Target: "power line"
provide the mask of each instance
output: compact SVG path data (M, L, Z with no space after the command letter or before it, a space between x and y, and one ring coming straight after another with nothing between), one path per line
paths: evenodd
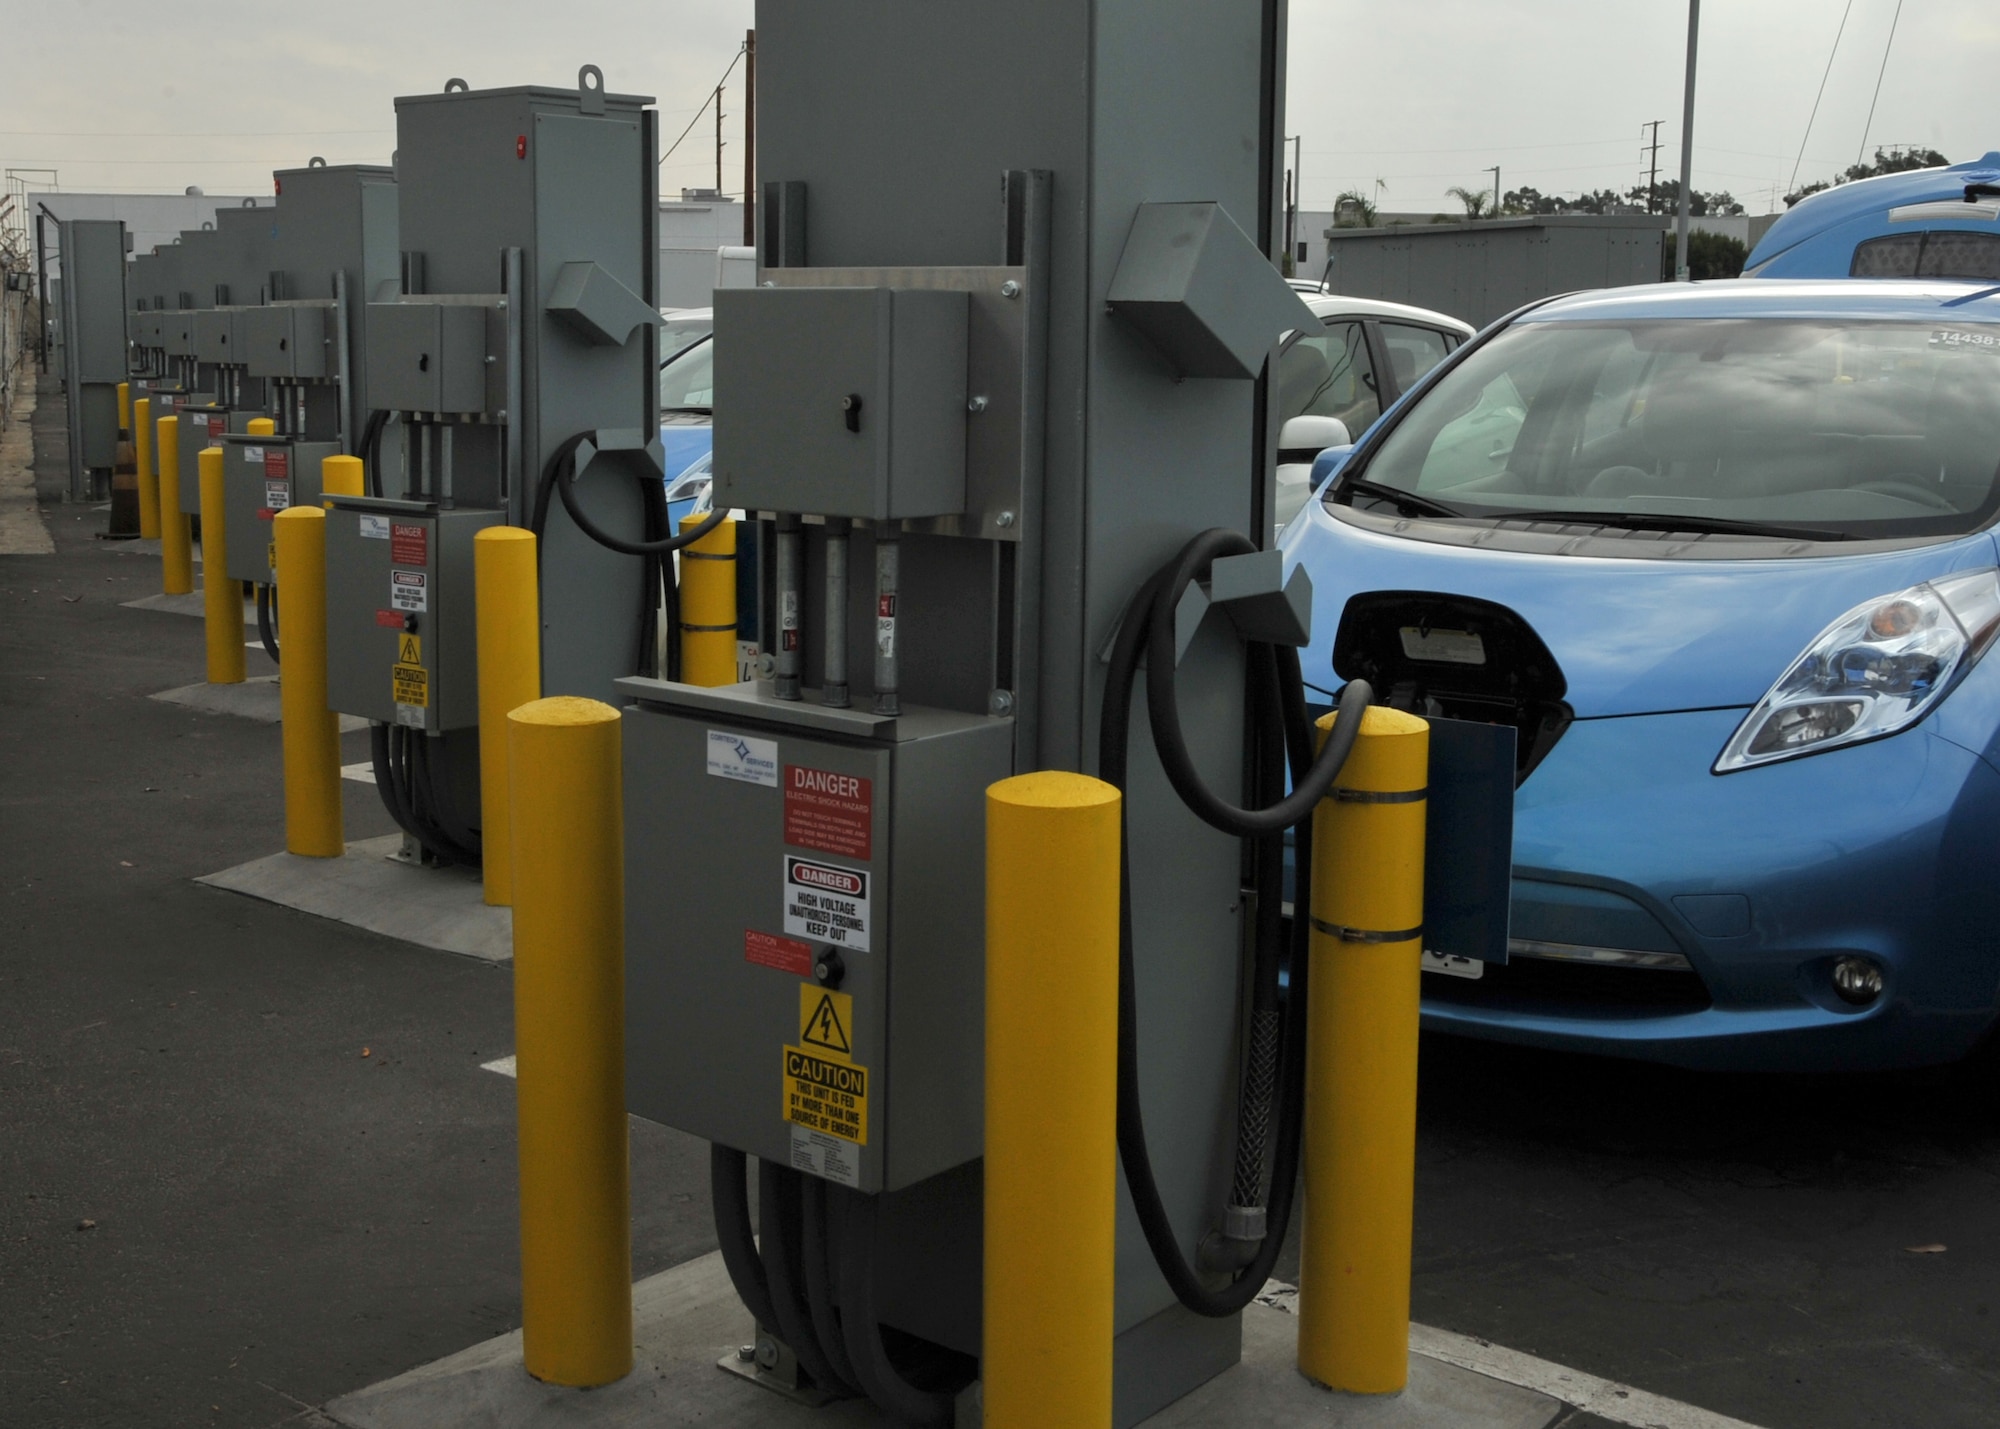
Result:
M1903 0L1897 0L1896 9L1892 18L1892 23L1884 49L1876 83L1856 160L1857 168L1862 165L1866 151L1868 135L1879 96L1880 89L1902 9Z
M0 130L0 136L13 137L170 138L303 137L394 134L394 129L336 129L329 130L251 131L173 131L159 130L137 131L58 131Z
M707 111L709 105L705 104L695 111L694 116L676 140L661 157L659 163L663 165L668 157L674 153L699 121L701 115ZM746 47L741 46L711 92L711 99L717 98L722 88L738 63L743 58Z
M1854 0L1847 0L1833 44L1809 118L1790 180L1787 185L1787 192L1795 192L1799 169L1802 165L1805 150L1837 52Z

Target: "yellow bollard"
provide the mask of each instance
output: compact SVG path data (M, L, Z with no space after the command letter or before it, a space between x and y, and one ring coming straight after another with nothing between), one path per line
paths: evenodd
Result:
M118 421L121 436L132 431L133 417L133 410L129 382L117 383Z
M508 906L514 901L510 838L507 716L518 707L540 698L540 642L536 538L531 531L512 527L488 527L474 537L476 640L478 690L484 898L487 905ZM357 470L361 463L351 458L327 459L350 461Z
M550 1383L584 1387L606 1384L627 1374L633 1365L627 1134L624 1094L623 874L620 715L607 704L577 697L537 699L507 717L513 809L514 918L513 924L524 1361L529 1374Z
M361 496L365 494L363 463L360 458L346 455L333 455L322 459L322 490L324 496Z
M147 397L134 401L132 433L137 474L140 518L140 534L142 539L160 539L162 534L158 479L152 456L153 425L150 413L151 401Z
M247 435L258 436L275 436L275 420L265 417L258 417L247 420L245 430Z
M204 562L204 604L207 650L207 682L222 684L242 683L245 677L243 598L241 582L228 578L224 502L224 450L219 447L205 447L198 459Z
M686 684L710 687L737 683L736 638L738 623L736 595L736 522L726 517L714 530L680 553L680 617L681 679ZM688 531L708 518L708 513L690 514L682 518L681 531Z
M1298 1367L1307 1376L1335 1390L1371 1394L1398 1393L1407 1383L1416 1117L1420 962L1429 725L1412 714L1371 706L1340 779L1340 791L1320 804L1314 815L1304 1154L1305 1204L1299 1298ZM1322 744L1336 717L1319 721Z
M158 486L162 541L162 590L167 595L187 594L193 591L192 541L189 517L181 510L177 433L180 418L170 415L157 419L155 448L159 475Z
M273 521L277 583L284 593L283 677L280 682L287 852L300 856L330 858L344 854L338 715L327 706L325 511L309 504L280 510Z
M986 960L983 1344L981 1366L984 1423L995 1429L1108 1429L1112 1415L1116 1213L1116 1111L1119 935L1120 795L1112 786L1080 774L1047 770L1006 779L988 788L986 806Z

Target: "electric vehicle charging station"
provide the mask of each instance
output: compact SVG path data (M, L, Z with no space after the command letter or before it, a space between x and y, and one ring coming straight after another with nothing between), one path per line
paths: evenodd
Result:
M182 234L182 308L169 323L169 357L177 360L186 397L176 404L181 513L197 517L201 514L198 454L210 446L221 446L225 435L246 433L250 420L264 415L262 382L249 376L243 358L244 345L236 335L241 308L261 297L270 258L269 210L259 208L219 211L215 226Z
M64 220L59 227L64 274L61 288L63 373L67 389L70 462L68 496L73 501L98 501L108 494L120 430L117 386L127 377L126 230L121 220Z
M658 554L639 543L666 537L657 427L657 309L653 301L658 137L650 99L606 93L601 71L587 66L573 89L530 87L474 91L455 79L440 93L396 100L400 264L395 291L368 289L359 357L369 409L362 438L371 491L332 497L327 522L329 700L335 710L373 720L377 784L400 825L429 858L478 862L480 813L472 537L491 525L533 526L541 537L542 686L546 692L610 695L614 679L641 670L660 584ZM382 458L385 425L405 433L394 469Z
M890 0L841 7L763 0L759 8L760 287L716 294L715 501L757 514L770 677L721 690L628 678L624 741L627 1093L630 1110L712 1140L718 1238L739 1294L758 1322L755 1364L723 1365L795 1395L864 1394L905 1421L944 1425L980 1351L983 789L1006 774L1094 768L1125 791L1130 954L1120 1091L1155 1114L1120 1111L1114 1422L1136 1424L1238 1361L1242 1309L1262 1286L1284 1235L1297 1167L1303 1016L1278 1012L1282 830L1328 790L1346 751L1303 749L1303 690L1284 686L1285 647L1304 643L1307 584L1248 534L1269 532L1276 442L1265 364L1284 332L1316 322L1275 269L1284 7L1187 5L1163 25L1153 8L1111 1L946 11ZM1128 732L1142 643L1154 739ZM759 1158L761 1246L751 1244L745 1155ZM1349 732L1370 695L1356 680L1342 704ZM1288 747L1298 788L1275 823ZM883 1328L913 1354L891 1359Z
M275 585L275 543L269 525L278 510L322 500L321 462L330 455L353 454L368 420L366 385L356 359L366 350L366 294L394 287L398 271L396 186L390 169L378 166L330 166L319 161L275 174L277 205L262 212L272 236L264 303L232 313L244 375L264 388L264 404L275 430L265 435L224 435L224 495L229 576L259 586L260 632L269 640L269 588Z

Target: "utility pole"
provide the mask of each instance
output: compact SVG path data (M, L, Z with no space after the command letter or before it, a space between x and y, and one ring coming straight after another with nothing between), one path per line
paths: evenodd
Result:
M1690 282L1688 240L1690 200L1692 141L1698 44L1699 0L1689 0L1687 49L1676 241L1676 282Z
M1659 131L1662 121L1654 120L1640 126L1652 129L1652 140L1649 146L1641 146L1649 151L1649 162L1646 192L1646 212L1651 214L1657 211L1657 162L1659 147Z
M753 247L757 244L755 147L756 143L756 30L747 30L744 44L746 64L746 101L743 206L743 245Z
M1496 219L1501 216L1502 203L1500 179L1500 166L1496 165L1491 170L1493 177L1493 207L1492 216Z
M715 94L715 148L716 152L715 189L718 198L723 194L723 150L722 123L725 116L722 108L725 85L718 85Z
M1290 141L1293 147L1293 160L1287 183L1286 229L1286 262L1283 270L1289 274L1295 271L1297 262L1296 240L1301 199L1300 190L1301 136L1291 136Z

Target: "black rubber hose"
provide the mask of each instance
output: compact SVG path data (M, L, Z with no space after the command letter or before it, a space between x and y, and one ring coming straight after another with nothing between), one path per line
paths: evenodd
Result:
M1217 527L1195 537L1183 549L1157 592L1146 624L1148 717L1162 764L1178 795L1199 818L1222 831L1239 837L1279 833L1306 820L1331 789L1359 731L1359 716L1336 723L1335 735L1287 797L1268 807L1251 811L1227 802L1206 786L1190 758L1181 726L1175 692L1177 647L1174 610L1186 589L1220 556L1254 553L1258 548L1239 532ZM1144 618L1147 611L1135 600L1125 619ZM1285 646L1286 656L1296 665L1297 650Z
M276 635L275 586L259 583L256 587L256 616L259 637L266 654L275 663L280 663L280 654Z
M800 1221L801 1199L797 1172L761 1159L759 1163L759 1195L760 1249L777 1336L791 1348L800 1365L818 1386L837 1393L842 1385L820 1345L805 1308L799 1274Z
M412 731L409 737L413 754L414 771L430 820L451 847L456 862L476 867L482 864L483 849L479 833L460 817L456 799L448 783L441 784L431 757L434 750L430 739L421 732Z
M841 1317L848 1353L860 1388L876 1406L900 1422L923 1429L945 1429L953 1423L955 1395L921 1389L907 1381L890 1360L882 1338L876 1298L876 1231L880 1197L842 1191L836 1193L842 1202L835 1244Z
M371 723L371 753L376 785L384 806L398 826L408 836L422 843L422 837L411 810L404 803L395 765L398 751L393 739L394 727L383 723Z
M748 1198L746 1153L716 1143L711 1145L710 1165L711 1193L715 1228L724 1263L736 1293L760 1327L777 1334L777 1326L764 1269L753 1234Z
M1311 748L1296 650L1251 646L1253 717L1263 760L1256 791L1264 797L1276 792L1271 771L1281 739L1297 791L1323 786L1313 798L1279 800L1258 810L1239 810L1208 791L1189 759L1179 725L1175 681L1174 608L1185 589L1216 557L1255 549L1236 532L1210 531L1190 541L1176 560L1150 578L1131 602L1114 642L1100 727L1100 775L1122 790L1126 787L1132 691L1142 642L1147 646L1149 715L1162 762L1176 790L1204 821L1252 842L1260 901L1277 905L1283 893L1270 865L1282 859L1282 834L1288 824L1272 816L1292 805L1297 866L1291 988L1283 1001L1281 1052L1270 1047L1271 1015L1276 1009L1278 919L1260 906L1250 1059L1245 1072L1233 1199L1261 1178L1261 1142L1270 1107L1263 1078L1275 1059L1279 1123L1264 1237L1251 1263L1223 1288L1211 1290L1183 1256L1151 1166L1140 1099L1129 836L1121 850L1118 1142L1135 1210L1161 1273L1187 1309L1213 1318L1236 1314L1258 1293L1283 1245L1298 1174L1303 1107L1306 951L1310 887L1310 812L1338 776L1372 693L1365 682L1351 681L1341 697L1336 733L1316 757Z
M555 487L565 509L579 529L603 547L629 555L667 555L681 550L699 540L718 527L728 515L728 508L717 508L702 522L687 531L654 541L628 542L603 530L583 511L572 490L574 476L565 474L556 478Z
M801 1253L806 1304L815 1335L842 1385L851 1390L858 1388L858 1380L845 1344L841 1316L835 1305L830 1260L830 1209L826 1183L816 1176L801 1176Z
M361 439L358 452L364 462L367 494L379 498L382 494L380 463L380 447L382 434L392 413L378 408L369 414Z

